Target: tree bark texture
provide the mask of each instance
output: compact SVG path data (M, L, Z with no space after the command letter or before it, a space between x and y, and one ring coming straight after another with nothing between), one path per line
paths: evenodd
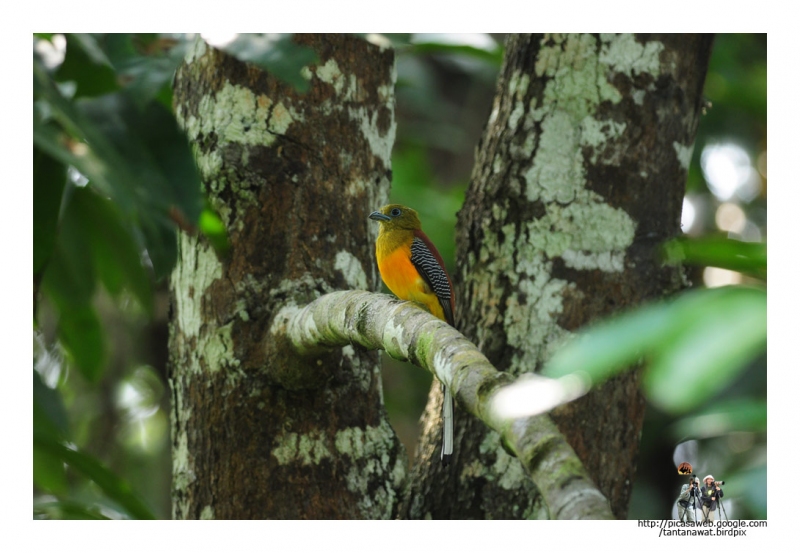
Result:
M713 37L698 35L510 35L493 109L477 151L474 173L458 220L456 294L460 329L497 368L515 375L539 370L550 355L581 327L604 316L674 292L684 286L680 269L659 263L659 244L679 234L684 189L702 102L702 90ZM517 460L500 446L498 435L473 418L457 411L454 466L444 469L434 463L416 463L412 473L411 491L402 513L411 518L546 518L550 514ZM554 411L551 416L581 459L618 518L625 518L633 481L644 409L637 370L612 379L583 398ZM439 439L436 398L432 399L423 417L425 431L419 449L420 458L432 456Z
M170 334L173 462L173 517L178 518L394 518L406 473L407 457L389 424L383 407L378 354L350 346L309 359L299 359L285 341L275 339L271 330L293 312L325 292L348 289L375 290L379 282L373 252L377 229L367 221L367 213L386 202L391 175L390 155L394 137L394 53L352 36L304 35L294 39L316 50L320 62L303 70L311 89L303 95L261 70L198 42L176 75L175 100L177 115L194 146L204 185L212 204L225 222L231 245L229 256L220 261L205 239L180 233L179 262L171 278L173 308Z
M282 331L299 353L313 355L323 348L334 348L355 344L371 349L381 349L395 359L406 360L432 373L449 387L462 409L500 434L505 446L517 456L528 476L535 482L552 518L565 519L613 519L607 499L600 493L583 465L550 418L534 416L510 419L498 413L493 406L508 385L516 387L515 379L507 373L497 371L475 345L447 323L411 302L401 301L391 296L361 291L339 291L322 296L287 319ZM537 401L535 392L530 400Z

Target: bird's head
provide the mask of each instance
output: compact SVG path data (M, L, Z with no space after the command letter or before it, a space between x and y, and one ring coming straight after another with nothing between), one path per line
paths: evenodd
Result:
M400 204L389 204L370 214L369 218L380 222L382 232L394 230L416 230L421 228L421 224L416 211Z

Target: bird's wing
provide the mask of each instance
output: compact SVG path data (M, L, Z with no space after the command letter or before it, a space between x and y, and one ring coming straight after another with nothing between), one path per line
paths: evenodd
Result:
M411 248L411 262L437 297L445 315L446 322L455 327L454 320L455 303L451 280L444 267L443 260L433 244L421 230L415 230ZM441 459L443 466L447 466L451 462L454 446L454 433L453 400L449 388L443 385L444 392L442 418L443 424Z
M411 262L438 298L448 323L454 327L454 296L451 282L446 271L441 257L435 247L421 231L416 231L411 246Z

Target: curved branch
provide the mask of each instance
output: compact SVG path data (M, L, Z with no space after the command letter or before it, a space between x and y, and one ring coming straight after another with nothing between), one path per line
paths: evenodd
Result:
M403 302L389 296L362 291L342 291L324 295L303 308L286 307L276 319L271 332L284 335L295 351L302 356L313 356L335 347L356 344L368 349L383 349L394 358L408 361L430 372L450 387L460 407L482 421L490 428L500 433L505 447L519 459L541 493L553 519L614 519L607 500L595 486L576 454L548 416L544 415L513 419L500 416L492 406L496 393L515 380L511 376L496 370L482 353L457 330L410 302Z

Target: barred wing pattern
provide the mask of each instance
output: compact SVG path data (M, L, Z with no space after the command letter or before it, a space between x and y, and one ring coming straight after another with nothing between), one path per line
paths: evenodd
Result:
M449 279L441 263L441 258L437 259L438 255L434 253L425 241L419 237L414 237L411 247L411 261L439 299L446 317L448 323L454 327L454 317L451 300L452 296L452 287Z
M449 325L454 326L454 305L452 287L450 280L443 266L443 261L433 245L421 231L413 239L411 247L411 262L433 291L438 298ZM454 433L453 400L449 389L443 385L444 395L442 413L443 424L441 456L442 465L447 466L451 462L454 446Z

